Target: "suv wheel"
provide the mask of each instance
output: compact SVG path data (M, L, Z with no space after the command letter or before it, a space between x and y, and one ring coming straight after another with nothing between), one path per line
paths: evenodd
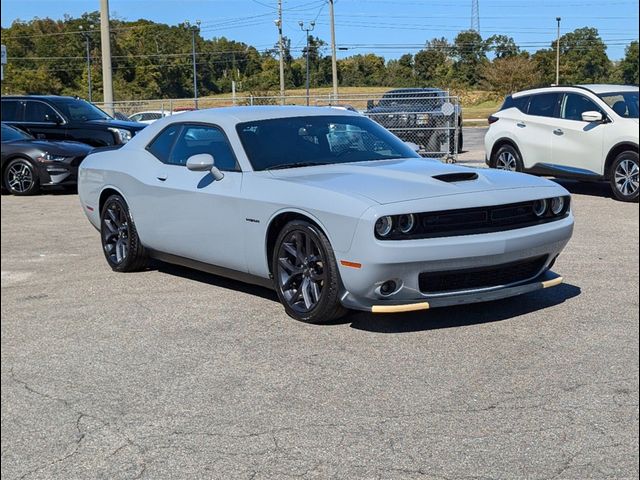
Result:
M519 153L513 146L507 144L500 147L493 156L491 163L492 168L505 170L523 172L523 163Z
M618 200L629 202L638 201L639 189L639 179L638 152L626 151L617 156L611 167L610 176L611 187L614 195Z

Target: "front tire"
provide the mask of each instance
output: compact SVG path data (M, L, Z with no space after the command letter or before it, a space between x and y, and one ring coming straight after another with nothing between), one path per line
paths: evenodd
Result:
M638 153L633 151L625 151L618 155L611 166L610 175L610 184L615 198L621 201L628 202L637 202L639 197L639 180L638 176L639 172L638 157Z
M108 264L114 271L123 272L129 272L141 270L146 266L147 258L146 252L139 239L136 228L125 200L119 195L111 195L106 201L101 211L101 236L103 252Z
M272 255L272 270L277 294L288 315L297 320L316 324L329 322L343 316L346 312L339 299L340 283L338 268L333 250L326 236L317 226L303 220L295 220L286 224L278 236Z
M9 193L20 196L34 195L40 191L40 183L37 170L32 163L25 159L19 158L11 161L7 166L4 173L4 186Z
M524 168L522 159L518 150L509 144L505 144L496 151L491 160L491 164L492 168L510 171L522 172Z

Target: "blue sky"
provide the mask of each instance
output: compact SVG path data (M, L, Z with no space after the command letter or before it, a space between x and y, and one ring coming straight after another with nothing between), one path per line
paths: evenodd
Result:
M340 57L361 53L373 52L390 59L407 52L415 53L426 40L443 36L453 40L457 32L470 26L471 0L335 0L337 44L349 49L338 53ZM512 36L524 49L532 51L548 46L555 37L557 16L562 16L561 33L585 26L596 27L609 47L608 52L611 59L620 59L624 54L624 46L634 39L638 39L638 0L539 0L535 1L503 0L480 0L480 30L483 38L497 33ZM206 38L222 36L254 45L260 50L274 46L278 32L273 22L276 17L277 0L110 0L111 15L128 20L143 18L169 24L176 24L187 19L202 21L202 35ZM76 17L85 12L99 9L99 0L1 0L2 26L7 27L16 19L29 20L35 17L63 18L64 13ZM295 56L299 55L304 42L304 34L297 25L299 20L310 21L316 19L315 34L329 43L328 8L325 0L283 0L284 34L291 38Z

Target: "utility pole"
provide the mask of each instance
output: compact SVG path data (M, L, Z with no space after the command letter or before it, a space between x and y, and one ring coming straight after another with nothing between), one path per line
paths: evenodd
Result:
M334 10L334 0L329 0L330 25L331 33L331 41L332 63L332 73L333 95L335 101L338 97L338 84L337 65L336 48L335 33Z
M90 31L94 30L94 25L90 23L89 28L92 30L88 31L84 31L83 26L79 26L79 30L83 30L82 35L85 40L86 44L86 54L87 68L88 90L88 101L92 103L92 83L91 68L90 45Z
M559 85L559 73L560 51L560 27L561 17L556 17L557 25L557 30L556 61L556 85Z
M100 4L101 48L102 65L103 87L103 100L106 111L113 116L115 112L113 102L112 68L111 61L110 36L109 9L108 0L100 0Z
M199 32L201 23L200 20L197 20L195 25L191 25L189 21L185 21L185 25L187 29L191 30L192 36L192 52L193 74L193 80L194 102L194 106L197 111L198 107L198 98L197 81L196 58L196 48L195 43L196 33Z
M279 48L279 64L280 86L280 90L281 104L285 105L284 104L285 87L284 70L284 52L283 37L282 4L282 0L278 0L278 18L275 22L278 29L279 38L278 42Z
M310 102L310 96L309 92L310 86L309 56L310 51L309 43L310 37L309 32L313 30L315 26L315 22L311 21L308 26L305 27L304 21L299 21L299 25L302 31L306 31L306 47L305 51L306 55L306 105L309 106Z

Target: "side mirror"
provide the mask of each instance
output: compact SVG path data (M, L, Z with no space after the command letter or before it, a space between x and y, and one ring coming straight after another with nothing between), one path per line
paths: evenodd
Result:
M216 181L222 180L224 175L214 164L214 159L212 155L206 153L194 155L188 158L186 164L187 169L194 171L198 171L202 172L206 171L210 171L210 172Z
M372 100L368 100L367 103L367 109L370 109L374 108L374 101Z
M596 122L602 122L603 120L603 116L600 112L594 111L585 111L587 112L583 112L581 116L583 121L591 123Z
M420 146L417 144L412 142L406 141L405 144L411 148L414 152L418 153L420 150Z

